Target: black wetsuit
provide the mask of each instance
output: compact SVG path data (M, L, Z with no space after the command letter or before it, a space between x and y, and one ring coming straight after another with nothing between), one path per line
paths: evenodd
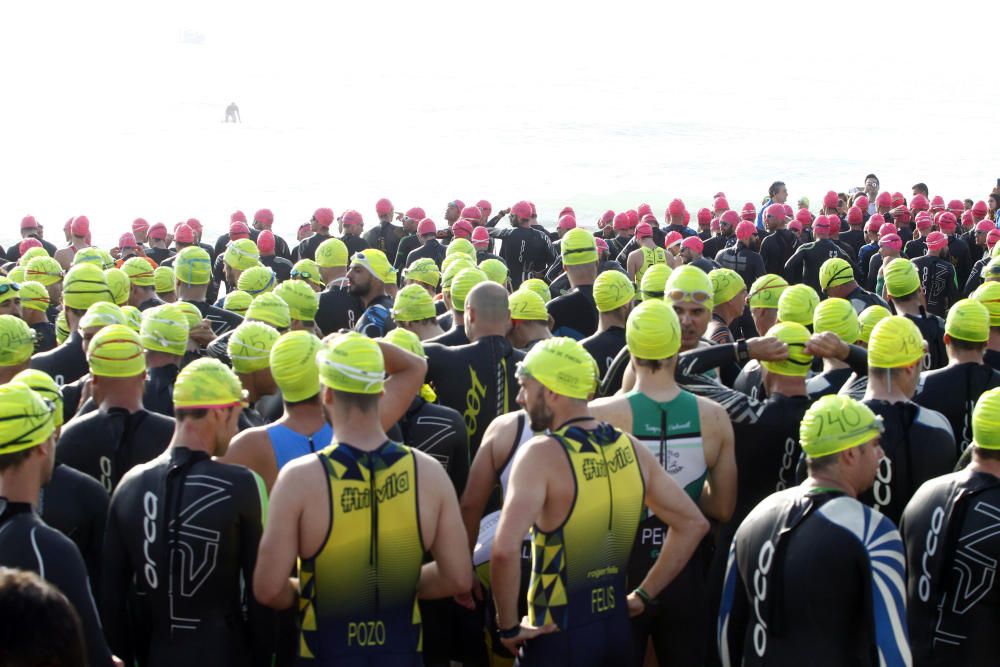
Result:
M912 260L926 255L927 247L925 237L913 239L905 243L903 251L903 256Z
M957 236L952 235L948 237L948 258L954 266L956 272L958 283L964 285L968 278L971 270L972 262L969 248L965 241Z
M806 388L811 401L815 401L824 396L837 394L851 376L852 372L850 368L835 368L823 372L808 379L806 383Z
M404 264L407 267L419 259L426 258L432 259L440 270L442 262L446 256L447 250L436 238L431 238L418 247L409 252Z
M972 362L968 362L949 366L922 374L917 392L913 399L915 403L940 412L950 423L957 446L956 456L961 455L972 441L971 418L975 404L983 392L1000 386L1000 373L986 365Z
M819 272L822 265L828 259L839 257L848 262L857 275L858 273L854 259L831 239L820 239L813 242L800 245L785 265L783 275L792 284L804 283L812 287L818 294L822 293L819 281Z
M368 244L362 237L349 234L344 234L340 239L347 247L349 259L355 254L361 252L369 248Z
M393 303L392 298L384 294L373 299L361 313L355 325L354 330L371 338L380 338L396 327L391 311Z
M98 410L77 418L65 425L56 448L56 461L69 466L94 478L111 494L125 473L134 466L151 460L161 454L169 444L174 432L175 423L173 418L143 409L131 414L126 409L113 408L106 410Z
M710 238L704 242L703 249L703 256L713 259L717 256L719 252L736 243L737 241L734 233L730 232L729 234L719 234Z
M262 265L272 269L275 275L276 281L280 283L286 280L290 279L293 266L291 262L283 257L276 255L262 255L259 260Z
M695 267L707 274L716 269L721 268L721 266L715 260L702 256L690 262L690 265Z
M406 444L427 454L439 462L448 475L459 496L463 493L467 480L470 466L469 441L462 415L455 410L446 406L429 403L418 395L398 423L403 440Z
M962 297L969 297L983 282L982 271L992 258L988 255L974 264L961 292Z
M48 373L60 386L74 382L88 373L89 369L82 345L82 336L78 330L72 332L63 344L47 352L35 355L31 358L30 367Z
M173 396L173 389L179 370L178 365L169 364L161 367L148 368L143 395L143 405L146 410L170 417L174 417Z
M408 267L408 261L409 253L421 246L420 245L419 239L415 233L411 233L402 238L399 242L396 251L395 259L393 265L398 274L399 284L402 284L402 271Z
M70 539L54 528L45 524L28 503L12 502L0 497L0 566L32 571L59 589L73 606L80 620L89 667L111 667L112 661L111 654L105 640L89 585L87 571L79 550Z
M842 243L847 245L850 249L854 259L857 259L860 249L865 244L864 231L860 227L856 229L849 229L848 231L840 233L840 239Z
M144 311L152 308L164 305L167 303L163 301L156 296L154 296L140 303L138 307L139 311Z
M578 286L566 294L550 301L546 306L549 314L553 319L552 331L554 336L567 336L579 341L596 333L599 321L598 313L593 294L593 284Z
M922 370L932 370L944 367L948 362L947 351L943 339L945 332L945 321L940 317L922 311L922 315L904 315L916 324L928 346L928 349L924 356Z
M732 246L719 251L715 256L715 260L720 266L734 271L742 277L748 289L758 278L766 274L765 265L761 255L741 243Z
M395 263L398 247L405 233L402 227L394 225L390 222L380 221L378 226L371 229L364 235L364 239L369 247L380 250L384 253L391 264Z
M291 259L293 263L303 259L308 259L315 260L315 256L316 248L325 241L333 237L330 235L322 235L314 233L299 243L292 254Z
M958 458L957 450L949 422L940 414L911 402L895 403L873 399L867 399L862 402L883 419L885 430L881 438L881 446L884 453L872 489L859 496L859 501L873 507L894 522L898 522L904 507L920 485L929 479L952 471Z
M959 287L954 267L947 259L927 255L914 259L912 262L917 269L924 291L928 312L945 318L949 307L958 299Z
M785 265L795 251L797 240L793 232L787 229L777 229L761 241L759 254L764 264L765 272L781 276ZM753 283L747 283L748 287Z
M244 467L214 462L208 454L175 446L153 461L133 469L123 479L112 497L105 540L101 601L106 633L116 654L128 663L153 666L200 665L270 665L274 630L273 615L260 607L249 592L262 530L262 514L266 496L261 479ZM131 610L125 600L143 599Z
M455 347L461 345L466 345L470 343L465 330L464 324L460 324L454 326L443 334L427 340L428 343L435 343L451 347Z
M581 345L596 360L600 373L600 378L604 378L615 357L624 349L626 344L625 329L620 326L612 326L605 330L594 334L580 341Z
M994 369L1000 371L1000 351L987 349L984 355L984 363Z
M501 247L498 253L508 266L513 291L518 289L523 281L533 277L542 277L555 257L551 239L547 234L538 231L528 226L490 230L491 237L501 239Z
M174 253L168 248L162 248L150 247L145 250L145 253L148 258L153 260L158 266L162 265L164 261L172 257Z
M995 582L996 564L1000 557L1000 478L988 473L965 470L934 479L924 484L906 507L900 526L908 562L908 618L914 663L918 666L956 666L983 667L996 665L1000 654L1000 635L996 631L997 611L1000 604L1000 591Z
M20 258L20 242L19 242L9 247L6 251L6 259L11 262L17 262ZM58 249L51 243L43 239L39 239L42 246L47 252L50 257L54 257L54 256Z
M212 305L204 301L189 301L198 308L201 313L203 318L209 320L211 328L217 336L225 332L236 328L243 322L243 318L237 314Z
M360 299L350 293L345 280L342 285L332 285L319 295L319 307L315 317L315 322L324 336L342 329L353 329L363 308Z
M799 486L774 494L758 505L738 530L730 550L717 629L718 645L723 665L806 665L813 667L856 665L907 666L903 545L892 521L839 491Z
M524 353L517 350L502 336L487 336L467 345L451 347L428 343L424 347L428 362L427 381L432 384L438 396L438 402L459 412L464 419L470 447L470 460L475 454L487 427L495 417L517 409L516 398L519 388L515 375L516 365L525 357Z
M56 464L49 482L41 489L38 512L45 523L65 535L76 544L85 563L93 589L99 580L102 547L109 500L109 494L99 483L87 475L68 466Z
M56 337L55 325L48 321L44 321L39 323L29 324L30 328L35 331L36 336L35 349L35 354L47 352L54 349L58 345Z
M873 305L879 305L888 308L888 304L881 298L877 295L858 286L845 298L850 301L856 312L859 314L867 308Z

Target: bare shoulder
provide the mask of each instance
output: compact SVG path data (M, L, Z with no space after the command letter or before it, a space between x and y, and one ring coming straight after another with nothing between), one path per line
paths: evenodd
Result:
M266 427L254 427L241 432L232 439L225 454L217 460L226 463L243 463L252 458L266 446L270 451L270 441Z
M718 403L708 398L700 396L696 396L697 403L699 412L699 416L703 424L707 422L715 426L719 421L729 422L729 416L725 409Z
M592 416L599 421L606 421L619 428L631 428L631 407L627 396L621 395L616 395L596 399L589 404L588 408Z
M484 442L490 438L494 439L503 437L508 431L512 433L516 429L519 418L523 413L521 410L506 413L493 419L487 427L483 437Z
M324 484L326 473L323 465L318 456L314 455L306 455L294 459L281 468L274 486L273 492L302 496L306 496L314 493L316 488Z

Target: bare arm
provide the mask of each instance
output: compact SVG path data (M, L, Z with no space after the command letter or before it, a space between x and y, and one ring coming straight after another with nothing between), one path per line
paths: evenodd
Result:
M480 522L490 495L498 482L498 476L492 452L502 439L505 430L501 418L494 421L488 426L479 449L471 465L466 486L460 500L460 510L471 554L474 549L478 537Z
M320 465L314 456L290 463L280 472L269 501L269 510L265 529L261 538L253 579L253 593L260 604L277 609L287 609L295 603L297 591L292 579L287 574L293 570L298 555L300 540L300 525L303 509L303 480L307 465Z
M641 252L639 252L637 258L637 252L633 251L628 256L626 269L630 280L634 283L638 269L641 264Z
M643 472L646 492L645 503L652 513L669 527L659 555L639 586L652 597L661 593L686 564L709 528L709 524L693 501L669 475L650 453L633 438L636 453Z
M383 430L388 430L401 418L414 399L423 383L428 365L424 359L393 345L379 342L379 346L383 354L387 379L384 386L384 395L379 403L379 411Z
M467 591L472 587L472 572L470 551L467 546L455 491L446 473L439 463L427 455L415 451L421 485L433 494L430 507L420 509L426 519L428 510L436 514L434 534L426 544L434 560L422 566L417 592L420 599L434 599L447 597Z
M265 428L257 427L239 433L231 442L225 454L216 460L223 463L242 465L257 473L265 482L268 492L272 491L278 472L277 465L272 448L269 443Z
M734 432L727 414L720 406L707 399L699 397L698 402L701 414L702 436L707 448L711 448L715 455L713 461L707 461L708 473L699 502L700 509L709 517L721 522L728 521L735 509L737 497L737 471L734 449Z

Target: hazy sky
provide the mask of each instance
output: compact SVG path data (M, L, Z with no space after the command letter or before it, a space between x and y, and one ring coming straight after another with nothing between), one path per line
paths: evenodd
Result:
M0 52L5 103L0 106L1 218L10 221L30 211L54 225L81 209L125 216L111 201L151 202L150 217L184 217L192 204L204 207L214 193L204 185L218 179L218 195L251 199L251 194L289 204L336 181L331 197L364 199L326 205L360 208L376 190L448 201L426 172L446 173L453 188L505 197L548 184L554 198L600 194L600 169L616 166L617 136L633 137L616 177L636 183L610 186L608 191L655 192L660 186L641 172L642 133L657 129L649 150L672 151L666 120L701 138L672 167L709 157L713 160L670 181L700 190L687 197L706 197L716 184L702 183L703 170L722 180L756 179L743 197L758 196L773 174L752 174L756 157L814 156L815 163L796 158L789 167L813 198L824 185L845 190L869 164L898 190L931 173L946 187L984 188L999 175L996 78L998 39L987 31L1000 15L996 3L860 2L677 3L461 2L112 2L56 2L7 5L0 12ZM236 100L256 138L237 141L216 136L226 102ZM595 176L596 184L560 185L551 170ZM584 147L601 158L593 164L575 151Z

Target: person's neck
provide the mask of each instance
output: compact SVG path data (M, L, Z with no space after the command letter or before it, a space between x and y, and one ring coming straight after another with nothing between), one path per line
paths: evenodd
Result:
M898 314L905 315L920 316L921 305L919 300L914 299L903 302L894 301L893 304Z
M968 363L983 364L983 352L979 350L968 350L958 349L950 345L946 347L950 366Z
M527 325L524 331L525 339L527 345L552 337L551 331L548 328L547 323L532 323Z
M384 288L373 286L372 287L365 296L361 297L362 304L366 308L375 300L385 294Z
M996 351L1000 351L1000 327L992 327L990 332L990 336L987 345L988 350Z
M572 420L576 425L578 423L585 424L585 420L593 420L586 403L582 401L568 401L562 405L554 407L552 410L551 429L556 430Z
M355 409L341 409L334 407L331 421L336 441L346 443L365 451L371 451L382 445L388 438L379 421L377 411L361 412Z
M22 316L26 324L30 325L37 324L47 321L46 315L44 311L39 311L23 307L22 308Z
M567 277L572 288L574 288L582 286L591 285L596 281L596 269L595 271L585 272L567 272Z
M142 390L126 389L117 389L102 396L100 407L103 410L114 408L127 410L130 413L135 413L143 409L142 396Z
M86 248L91 246L86 242L85 238L73 237L72 245L76 250L80 250Z
M644 237L639 243L642 247L651 248L656 248L657 246L655 242L652 237Z
M26 367L24 364L19 364L16 366L8 366L0 367L0 386L4 385L12 381L13 377Z
M175 355L170 355L160 352L150 352L148 351L146 355L146 363L147 369L152 369L165 367L173 365L179 367L184 357Z
M802 485L808 488L817 488L833 489L841 491L852 498L856 498L858 494L855 488L843 478L839 471L830 470L819 473L812 473Z
M464 311L459 311L452 309L453 323L454 328L464 327Z
M276 422L304 435L310 435L322 429L327 422L321 403L317 400L311 402L292 405L285 403L283 416Z
M0 474L0 497L6 498L10 502L28 503L37 508L39 503L41 485L40 476L36 467L30 460L24 462L20 465L9 468Z
M911 398L907 393L903 391L899 383L895 382L888 383L880 377L875 377L869 373L868 380L868 384L864 398L866 400L879 400L891 403L902 403L909 402Z
M466 337L472 342L489 337L505 337L510 324L493 325L489 325L482 323L478 323L474 328L466 328Z
M972 457L972 462L969 467L970 472L979 472L991 474L1000 478L1000 461L992 459L983 458L977 455L974 450Z
M612 312L605 312L599 313L599 321L598 332L606 331L614 327L624 328L626 322L617 310Z
M805 377L781 375L774 373L769 373L766 375L765 386L769 395L779 394L783 396L790 397L807 396L806 384Z
M197 420L185 422L176 422L175 433L169 445L170 448L183 447L193 451L203 452L211 456L215 456L214 440L210 431L197 423L204 420Z
M423 341L436 337L446 332L435 322L415 325L412 330Z
M203 302L206 300L206 288L203 286L185 286L184 284L178 283L176 289L178 300L194 303Z
M721 318L727 326L737 317L743 312L742 308L739 304L733 305L732 301L716 306L714 310L714 314Z
M636 378L634 389L658 402L666 402L672 400L678 396L680 389L675 380L673 366L665 366L657 370L642 366L633 365Z

